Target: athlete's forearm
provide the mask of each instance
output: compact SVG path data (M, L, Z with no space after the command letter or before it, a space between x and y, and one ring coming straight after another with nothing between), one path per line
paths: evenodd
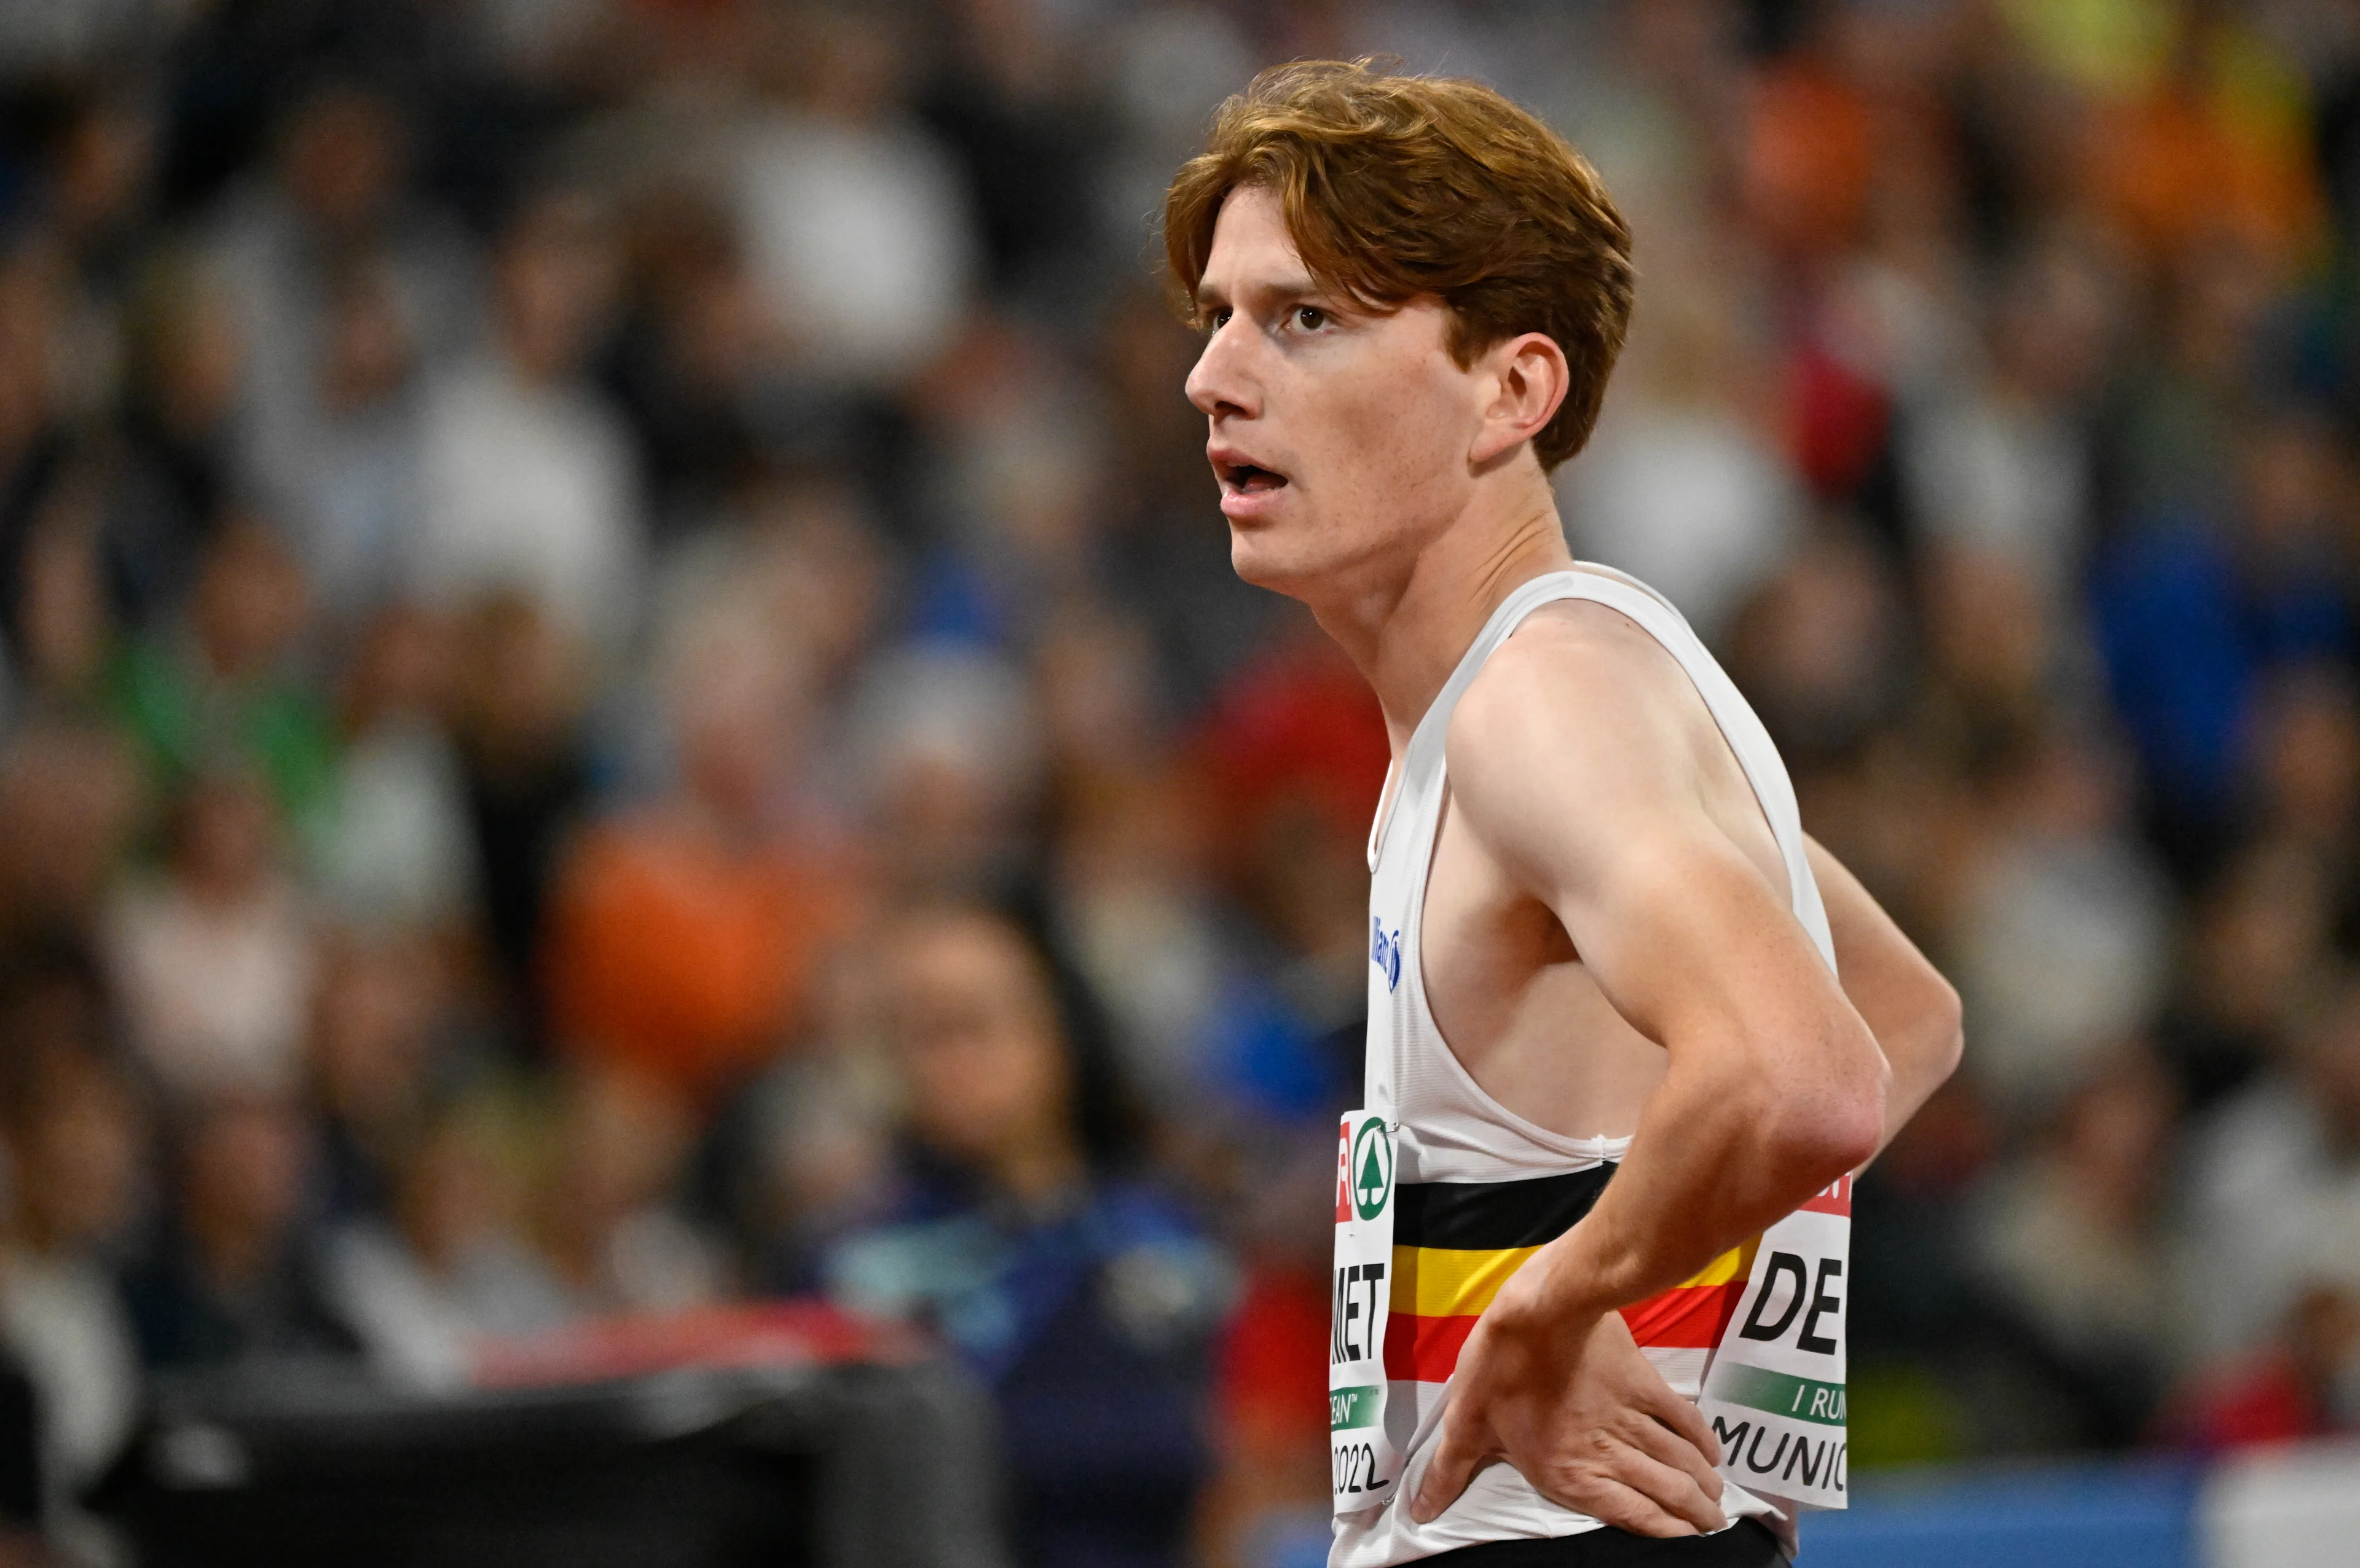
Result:
M1960 996L1847 869L1818 843L1807 839L1807 853L1828 914L1843 991L1873 1034L1889 1069L1879 1153L1957 1067L1963 1048Z
M1576 1322L1638 1301L1688 1279L1715 1258L1751 1238L1869 1160L1883 1127L1884 1061L1858 1018L1829 1020L1829 1040L1809 1054L1809 1072L1799 1073L1790 1052L1783 1072L1773 1072L1761 1052L1674 1053L1674 1068L1647 1104L1626 1158L1588 1216L1528 1262L1524 1304Z
M1954 1071L1961 1060L1963 1040L1957 996L1946 987L1947 1004L1937 1001L1928 1011L1901 1027L1877 1032L1877 1044L1888 1065L1883 1127L1875 1152L1879 1155Z

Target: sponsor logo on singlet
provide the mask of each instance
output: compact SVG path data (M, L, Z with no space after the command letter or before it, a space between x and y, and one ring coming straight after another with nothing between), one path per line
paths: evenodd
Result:
M1390 934L1385 931L1381 919L1371 917L1372 931L1371 958L1386 979L1389 992L1397 988L1401 974L1402 961L1401 938L1398 928Z

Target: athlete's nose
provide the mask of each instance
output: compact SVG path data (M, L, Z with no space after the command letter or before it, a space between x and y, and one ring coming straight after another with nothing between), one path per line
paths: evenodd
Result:
M1209 333L1198 360L1186 379L1185 391L1191 404L1213 419L1225 416L1252 418L1258 413L1259 397L1243 360L1251 335L1234 317Z

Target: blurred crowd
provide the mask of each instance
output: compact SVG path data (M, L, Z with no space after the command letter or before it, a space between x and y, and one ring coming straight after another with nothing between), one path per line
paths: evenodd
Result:
M1852 1353L1854 1464L2148 1444L2202 1449L2360 1425L2360 7L2339 0L5 0L0 36L0 1407L37 1413L37 1452L0 1467L0 1515L75 1563L113 1550L76 1500L116 1457L155 1379L256 1363L358 1367L405 1388L464 1388L486 1349L597 1316L812 1293L929 1326L997 1398L1020 1560L1041 1566L1316 1561L1324 1542L1328 1116L1356 1095L1366 955L1364 841L1387 750L1372 700L1295 608L1236 583L1184 379L1196 345L1160 289L1155 214L1213 104L1268 60L1373 53L1495 83L1557 125L1600 166L1635 230L1639 312L1596 440L1558 485L1576 551L1654 582L1720 650L1785 747L1810 829L1859 873L1968 996L1969 1062L1861 1186Z

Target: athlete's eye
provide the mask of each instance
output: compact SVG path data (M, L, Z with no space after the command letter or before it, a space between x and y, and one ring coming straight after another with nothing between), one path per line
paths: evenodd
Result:
M1295 315L1299 326L1307 331L1315 331L1326 323L1328 317L1324 310L1317 307L1306 305L1296 307Z
M1201 319L1205 330L1208 332L1217 332L1228 322L1233 313L1229 308L1222 307L1214 309L1205 313Z

